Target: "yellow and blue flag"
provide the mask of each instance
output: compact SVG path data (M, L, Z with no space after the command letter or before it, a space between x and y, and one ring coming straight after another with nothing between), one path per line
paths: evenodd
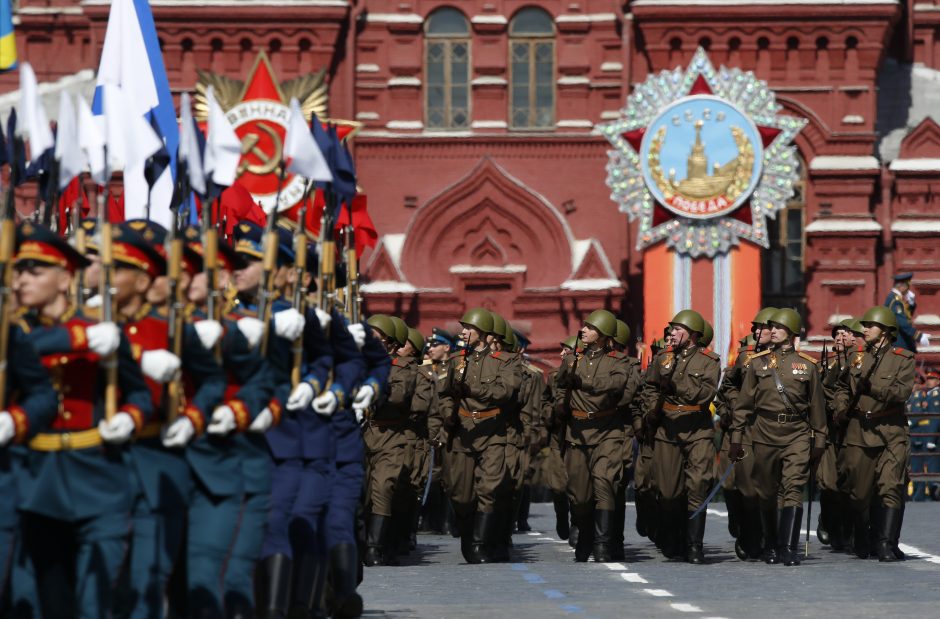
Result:
M17 64L17 53L15 41L13 25L12 0L0 0L0 72L8 71L16 68Z

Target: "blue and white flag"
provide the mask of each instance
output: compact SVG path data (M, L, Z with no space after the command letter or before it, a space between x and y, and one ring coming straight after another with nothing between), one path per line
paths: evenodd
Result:
M170 209L174 185L175 161L179 137L176 115L151 10L147 0L113 0L111 7L98 73L93 112L98 115L102 114L102 87L106 84L119 86L130 106L126 113L142 119L153 116L172 160L150 189L150 219L168 227L173 219ZM146 217L148 187L144 174L145 161L141 161L124 169L124 205L126 219Z

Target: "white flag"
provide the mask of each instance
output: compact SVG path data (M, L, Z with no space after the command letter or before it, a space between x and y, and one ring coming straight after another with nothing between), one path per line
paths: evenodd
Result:
M208 133L204 165L206 176L211 179L216 186L223 187L231 186L235 181L239 162L241 157L241 142L214 96L214 89L210 86L207 93L208 105Z
M71 96L63 90L60 94L55 151L54 155L59 164L59 178L58 187L61 192L73 179L83 172L86 164L86 159L79 142L77 119Z
M105 175L104 146L104 139L102 131L102 118L93 116L89 103L80 95L77 99L78 107L78 123L77 134L79 144L88 163L89 171L92 178L97 184L102 185L106 182Z
M333 182L333 177L325 158L313 137L296 98L292 98L290 102L290 113L284 148L284 156L287 161L287 170L312 181Z
M30 148L30 162L34 162L41 157L44 152L54 146L54 138L38 92L38 86L35 74L31 66L27 61L21 64L20 75L20 106L19 115L22 120L21 133L28 136Z
M190 188L201 195L206 195L206 181L199 141L192 116L190 96L186 91L181 95L181 121L179 151L179 159L184 162Z

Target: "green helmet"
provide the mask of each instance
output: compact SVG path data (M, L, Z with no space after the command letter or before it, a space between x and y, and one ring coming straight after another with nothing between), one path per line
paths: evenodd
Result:
M481 307L468 310L463 316L459 322L463 325L475 327L484 334L490 333L493 329L493 315L489 311Z
M578 337L575 335L573 335L560 342L561 347L566 347L574 350L577 344Z
M799 313L792 309L788 308L783 308L776 311L767 319L768 323L772 323L783 326L789 331L791 335L799 335L802 329L802 321Z
M584 323L594 328L603 335L607 337L614 337L617 332L617 319L610 311L599 309L594 311L585 319Z
M884 328L884 329L893 331L897 330L897 318L893 311L884 306L874 306L867 310L861 318L859 323L874 323Z
M616 322L617 324L617 328L616 333L613 339L619 345L624 347L628 346L631 332L629 326L624 322L618 319Z
M503 339L506 349L512 352L517 352L518 346L518 342L516 337L514 333L510 327Z
M371 327L382 333L386 338L395 339L395 324L388 315L380 314L376 314L369 317L366 322Z
M652 348L658 350L663 350L667 348L667 343L665 339L661 338L652 343Z
M778 310L778 308L772 307L765 307L757 313L752 321L752 325L766 325L770 319Z
M394 316L389 316L390 320L394 323L395 333L394 338L401 347L407 342L408 336L408 326L402 319Z
M509 321L505 320L503 322L504 326L501 335L504 342L517 341L513 328Z
M502 316L495 312L491 312L493 320L493 326L490 332L493 335L505 341L505 334L507 326L507 321Z
M425 341L423 335L416 329L408 327L407 330L407 341L411 343L415 350L415 355L420 355L424 348Z
M854 318L848 318L842 320L832 328L831 334L834 338L838 330L846 330L851 332L856 335L863 335L863 328L860 322Z
M684 327L690 331L699 334L700 336L704 334L705 322L702 316L696 311L689 309L685 309L677 313L669 324L672 325L678 325Z
M699 345L703 347L708 347L711 343L713 339L714 335L714 330L712 326L708 321L704 321L704 330L702 336L699 341Z

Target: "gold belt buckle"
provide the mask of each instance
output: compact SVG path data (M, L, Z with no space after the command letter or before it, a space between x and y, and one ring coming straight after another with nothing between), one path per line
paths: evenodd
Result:
M784 424L788 422L788 415L785 413L781 413L783 414L778 414L777 419L778 423Z
M60 442L61 446L64 450L71 450L71 434L68 432L66 432L61 434Z
M872 412L873 411L869 410L864 413L864 418L867 420L871 420L872 418Z

